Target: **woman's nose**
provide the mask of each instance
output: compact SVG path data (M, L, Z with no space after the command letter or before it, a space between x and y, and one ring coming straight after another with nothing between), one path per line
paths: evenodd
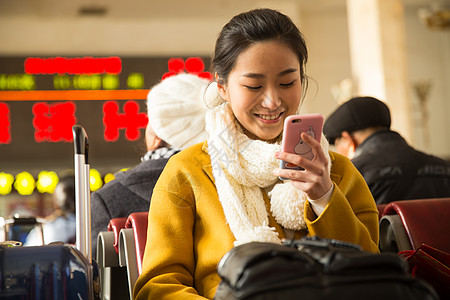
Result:
M263 94L262 106L268 109L273 110L277 109L281 104L281 100L279 98L278 91L277 93L276 89L268 89L264 95Z

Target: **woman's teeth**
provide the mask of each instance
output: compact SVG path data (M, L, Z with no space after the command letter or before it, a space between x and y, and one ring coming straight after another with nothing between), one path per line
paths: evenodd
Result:
M278 118L279 118L280 114L274 115L262 115L258 114L257 116L263 119L268 120L274 120Z

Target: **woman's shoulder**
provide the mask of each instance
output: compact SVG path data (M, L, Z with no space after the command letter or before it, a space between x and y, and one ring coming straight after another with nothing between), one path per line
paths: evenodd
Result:
M187 148L170 157L166 167L175 167L186 166L191 167L194 165L207 165L211 163L210 158L207 152L207 141L198 143Z
M350 159L343 155L333 151L329 151L330 158L332 165L332 166L339 167L347 167L350 165L354 166Z
M330 159L332 165L331 166L331 173L334 174L342 176L347 173L347 175L350 171L350 173L359 172L354 165L350 159L345 156L340 154L333 151L329 151Z
M204 147L204 143L196 144L185 149L170 157L169 161L160 175L153 191L151 203L153 203L156 195L161 192L175 195L181 199L189 199L193 202L194 192L193 187L198 185L205 180L205 176L209 176L211 172L206 171L210 168L211 163L209 157ZM164 199L163 198L156 196L159 199Z

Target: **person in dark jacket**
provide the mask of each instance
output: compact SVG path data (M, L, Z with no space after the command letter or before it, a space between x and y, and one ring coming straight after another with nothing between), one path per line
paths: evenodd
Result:
M147 153L141 158L141 163L130 169L116 173L114 180L107 183L102 188L91 194L91 222L92 252L96 257L97 236L102 231L107 231L108 222L114 218L125 217L134 212L148 211L153 189L169 158L180 150L205 140L206 136L204 130L205 125L204 116L206 109L203 105L202 97L203 91L208 86L209 81L192 74L181 73L167 78L152 88L148 95L147 104L149 121L145 132L146 138Z
M355 97L338 107L326 120L323 131L329 142L335 145L336 151L350 158L365 179L378 205L400 200L450 197L450 162L440 158L419 151L410 146L400 134L394 131L390 130L391 122L390 110L385 103L372 97Z

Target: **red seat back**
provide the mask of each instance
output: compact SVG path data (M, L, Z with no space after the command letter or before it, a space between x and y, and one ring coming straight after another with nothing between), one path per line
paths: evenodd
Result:
M111 219L108 225L108 231L113 231L114 235L114 245L113 245L117 253L118 253L118 249L119 235L121 229L125 228L125 224L127 219L126 217L120 217L122 218L117 218Z
M136 253L136 257L139 276L142 272L142 263L147 237L148 213L149 212L137 212L129 215L129 216L125 225L126 228L132 228L133 230L135 243Z
M423 243L449 253L450 251L450 198L434 198L432 199L406 200L402 201L397 201L389 203L384 210L383 215L389 215L398 214L402 222L413 250L417 250Z

